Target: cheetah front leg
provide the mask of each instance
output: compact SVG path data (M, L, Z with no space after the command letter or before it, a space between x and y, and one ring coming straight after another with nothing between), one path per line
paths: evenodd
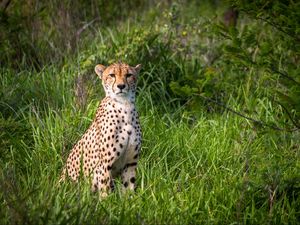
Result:
M121 177L123 186L122 187L122 191L124 192L128 190L134 191L135 189L136 174L137 162L127 163L126 165L122 172Z
M110 170L107 168L109 167L104 165L106 164L99 163L101 164L95 168L94 173L92 184L92 189L93 191L97 191L97 189L100 193L101 198L102 197L106 197L111 190L111 186L112 180Z

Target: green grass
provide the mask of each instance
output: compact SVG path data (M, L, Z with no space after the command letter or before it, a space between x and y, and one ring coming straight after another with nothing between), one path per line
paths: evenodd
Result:
M25 82L30 82L40 76L38 89L43 90L41 98L19 109L10 120L2 119L2 127L10 130L1 130L2 134L11 135L2 139L4 147L1 156L1 224L15 223L20 224L229 224L297 224L299 217L299 178L300 160L298 140L299 136L297 132L293 134L268 130L260 128L252 129L245 119L229 114L210 114L199 111L197 117L190 117L183 107L168 110L168 106L160 107L165 109L157 110L157 106L151 103L151 94L145 89L140 91L137 99L143 131L143 148L138 168L137 193L125 195L121 194L119 188L106 199L100 199L97 193L92 193L88 184L81 182L77 184L69 183L58 185L59 175L68 151L89 125L98 104L97 98L87 104L86 110L81 111L76 108L76 100L73 96L72 83L66 79L71 74L51 68L46 68L41 72L27 77ZM274 113L270 103L259 104L261 115ZM53 72L62 79L54 85ZM100 90L100 81L94 87L96 93ZM103 94L95 94L100 99ZM20 98L20 105L24 104ZM58 98L57 103L52 101ZM11 140L10 144L4 141ZM44 81L48 84L43 86ZM46 97L47 101L42 102ZM3 121L7 121L7 126Z
M282 126L288 124L282 108L269 99L275 93L264 87L272 82L279 84L277 76L271 79L256 74L256 70L237 69L222 58L213 65L206 65L202 57L211 50L221 51L219 47L226 42L209 33L205 36L214 21L196 17L204 9L209 16L213 10L208 4L187 6L182 8L180 4L175 4L167 10L158 4L141 15L119 23L114 27L97 29L85 37L74 55L66 54L60 64L46 66L39 70L30 68L16 72L8 67L0 69L0 224L300 224L300 133L274 130L260 126L208 103L192 97L190 92L183 88L182 97L171 91L170 82L191 79L186 84L191 85L197 83L201 89L197 91L208 96L221 97L231 108L271 125ZM143 132L143 145L138 167L137 184L138 188L135 193L121 194L119 179L116 190L105 199L100 199L97 193L91 192L89 184L84 182L58 184L60 174L68 153L92 121L99 102L104 96L100 81L93 70L96 63L108 64L120 59L132 65L142 63L143 69L139 78L137 104ZM75 94L78 86L84 89L83 101ZM189 36L181 35L186 30ZM215 37L216 43L209 44Z

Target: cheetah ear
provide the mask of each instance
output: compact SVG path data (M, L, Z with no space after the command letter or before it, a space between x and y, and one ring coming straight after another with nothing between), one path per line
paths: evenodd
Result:
M134 68L137 73L139 73L141 69L142 66L143 65L139 64L134 67Z
M97 75L98 75L100 79L102 79L102 75L104 71L106 68L104 65L99 64L95 66L95 71Z

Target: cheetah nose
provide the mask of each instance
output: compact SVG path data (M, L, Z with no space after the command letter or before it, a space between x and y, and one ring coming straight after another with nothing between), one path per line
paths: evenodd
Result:
M117 87L121 90L125 88L125 84L118 84Z

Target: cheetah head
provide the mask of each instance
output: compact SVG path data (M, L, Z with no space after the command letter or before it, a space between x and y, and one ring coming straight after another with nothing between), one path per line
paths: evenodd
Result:
M116 63L106 67L100 64L95 66L95 71L102 81L103 86L107 96L117 100L126 99L134 99L135 95L136 87L136 83L138 74L141 68L140 64L134 67L128 65L123 63Z

